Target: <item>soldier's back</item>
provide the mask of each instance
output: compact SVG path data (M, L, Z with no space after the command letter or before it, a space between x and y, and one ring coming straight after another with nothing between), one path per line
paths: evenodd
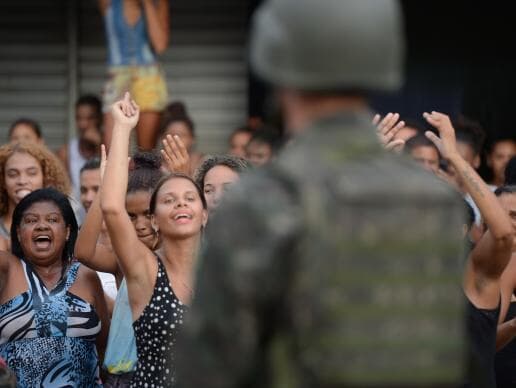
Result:
M288 255L290 272L284 298L283 334L276 336L289 350L277 353L285 359L275 361L275 365L293 369L293 374L304 378L294 384L300 386L342 386L407 386L453 384L461 380L463 343L462 293L461 286L462 208L458 197L441 182L406 159L382 150L366 117L342 115L320 122L286 149L272 170L277 182L289 192L298 215L296 239Z

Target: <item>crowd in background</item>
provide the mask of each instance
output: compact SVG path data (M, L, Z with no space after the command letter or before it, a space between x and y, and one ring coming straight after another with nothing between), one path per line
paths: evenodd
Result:
M194 192L202 210L206 215L192 234L196 236L194 253L198 250L200 231L207 226L207 213L214 214L225 191L237 182L242 173L262 168L272 161L284 142L279 133L268 127L251 128L245 125L234 130L228 138L226 154L206 155L195 148L195 124L183 102L173 102L165 108L160 126L160 138L155 149L128 154L130 130L126 130L123 142L116 128L112 135L117 148L112 143L109 159L103 144L103 124L99 98L92 95L79 97L76 106L77 137L69 141L55 152L45 146L44 131L35 118L21 118L12 123L5 144L0 147L1 246L3 250L26 258L31 253L19 236L17 250L12 245L12 233L17 233L25 217L24 213L16 215L16 208L25 203L24 209L32 209L35 203L45 201L68 202L66 215L79 221L73 232L75 245L67 248L68 272L81 263L97 272L99 281L89 268L73 274L91 279L90 299L77 292L77 296L92 304L98 316L98 330L87 335L96 338L103 375L128 384L138 363L137 355L150 350L137 349L134 336L138 329L130 324L138 319L130 294L142 292L141 285L132 285L129 275L135 267L135 276L146 271L135 264L147 255L152 266L156 252L166 255L163 249L168 237L163 227L152 223L151 214L156 214L156 197L167 180L184 180L188 187L179 196ZM478 243L489 229L493 233L497 226L489 225L490 212L495 211L497 205L491 201L486 204L470 196L463 166L452 163L438 139L443 136L443 122L448 122L448 128L456 138L456 151L472 171L478 170L484 155L492 174L486 186L501 199L502 207L514 218L512 202L516 196L513 188L516 163L516 140L500 138L487 148L483 145L484 134L479 124L462 116L451 122L445 115L434 112L425 116L429 127L421 127L392 113L371 117L372 128L376 127L378 141L390 152L405 154L426 170L444 181L464 197L471 218L468 228L468 239L473 244ZM516 301L510 292L502 296L504 317L499 324L506 329L501 340L497 365L501 387L504 379L512 383L513 342L512 323L516 317L514 307ZM185 313L193 295L192 268L180 268L178 280L170 280L175 289L166 301L176 301L180 318ZM101 207L100 189L106 184L112 194L116 186L122 188L119 194L126 206L116 212L127 225L111 224L109 213ZM120 258L129 256L129 251L136 252L135 263L126 263ZM118 165L117 172L109 174L104 171L109 163ZM131 238L141 241L141 251L135 250ZM122 234L115 243L110 228ZM44 251L47 240L36 243ZM43 277L41 287L51 288ZM75 220L65 219L67 225L75 225ZM91 377L99 385L98 372ZM147 371L152 366L140 366L140 371ZM119 147L121 155L110 155ZM126 99L117 104L132 105ZM149 280L147 286L151 291L153 282ZM137 306L137 311L142 312L145 306ZM127 179L116 182L125 173ZM512 272L514 267L510 264L506 270ZM505 272L498 271L498 279L502 277ZM158 336L155 340L160 344L163 339ZM187 212L182 217L193 217ZM488 260L495 262L491 253ZM175 233L168 236L173 241ZM3 348L4 356L10 354Z

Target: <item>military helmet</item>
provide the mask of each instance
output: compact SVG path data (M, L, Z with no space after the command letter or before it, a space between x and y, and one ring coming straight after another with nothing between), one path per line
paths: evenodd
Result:
M358 90L393 90L401 85L404 48L402 18L399 4L393 0L268 0L258 9L253 18L251 41L251 64L257 75L274 84L306 91Z

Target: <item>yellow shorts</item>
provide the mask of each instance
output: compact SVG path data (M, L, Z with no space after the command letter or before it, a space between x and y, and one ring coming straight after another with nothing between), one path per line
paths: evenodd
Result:
M146 66L119 66L110 68L108 74L109 78L104 87L102 95L103 99L103 112L109 112L112 104L121 99L126 91L130 92L132 97L136 102L142 112L158 112L163 110L167 103L167 88L164 73L160 66L156 65L150 65Z

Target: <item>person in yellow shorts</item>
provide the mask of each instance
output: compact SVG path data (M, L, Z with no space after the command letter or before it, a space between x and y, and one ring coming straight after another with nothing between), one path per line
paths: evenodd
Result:
M113 122L110 111L111 105L122 98L125 92L130 92L142 112L136 130L138 147L143 150L153 149L157 140L161 113L167 102L167 88L164 73L156 56L165 51L168 44L169 34L169 19L168 0L99 0L99 6L105 22L105 27L108 46L108 79L103 89L104 133L104 143L109 147L111 140L111 133Z

